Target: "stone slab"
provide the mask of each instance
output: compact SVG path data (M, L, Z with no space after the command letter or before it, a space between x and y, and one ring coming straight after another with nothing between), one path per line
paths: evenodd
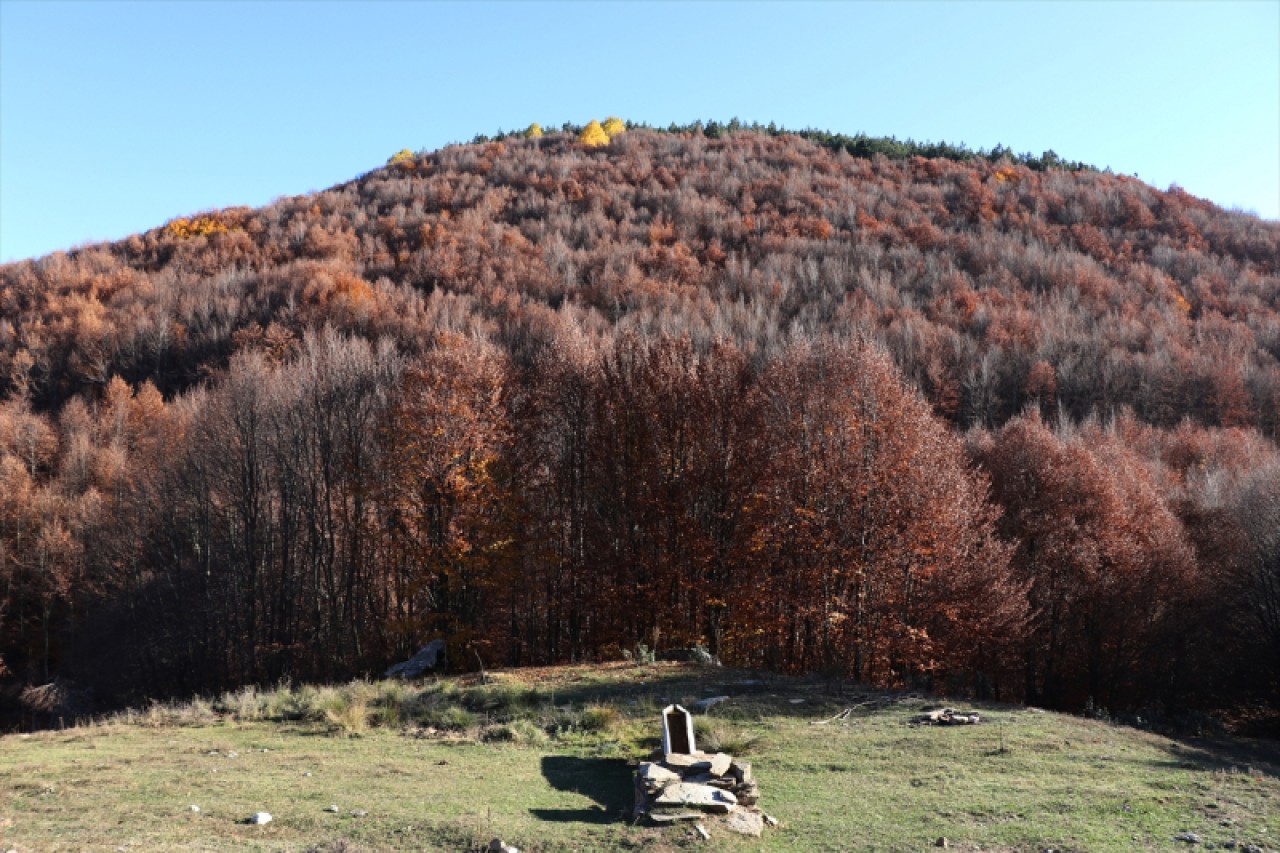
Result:
M637 772L637 777L647 788L658 787L681 780L680 774L657 763L651 762L644 762L639 765Z
M654 800L656 806L678 806L699 808L705 811L720 813L730 812L736 807L737 801L735 795L730 792L708 786L681 782L665 786Z

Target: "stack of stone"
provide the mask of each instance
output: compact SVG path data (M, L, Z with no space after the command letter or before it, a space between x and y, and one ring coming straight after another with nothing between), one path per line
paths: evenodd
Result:
M641 763L636 774L637 810L649 813L662 809L697 809L712 813L729 813L739 806L752 807L759 802L759 787L753 778L750 763L735 759L724 753L709 754L698 752L690 754L673 754L664 756L661 760Z
M757 808L760 797L759 787L752 775L751 764L721 752L705 753L693 748L692 726L686 724L688 714L676 705L664 711L664 749L651 760L640 764L635 775L636 817L647 816L651 821L661 824L684 820L696 820L706 814L728 815L726 826L735 831L758 836L766 823L775 824ZM672 751L672 745L690 747L687 751ZM667 728L672 721L676 724L673 736Z
M916 725L936 725L943 726L966 725L975 725L981 722L980 714L975 711L957 711L951 708L944 708L924 713L913 718L910 723Z

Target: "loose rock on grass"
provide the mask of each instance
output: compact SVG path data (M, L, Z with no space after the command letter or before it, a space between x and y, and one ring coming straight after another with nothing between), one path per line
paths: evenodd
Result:
M979 713L975 711L962 712L949 708L924 713L913 718L909 721L914 725L936 725L941 726L964 725L975 725L981 722Z

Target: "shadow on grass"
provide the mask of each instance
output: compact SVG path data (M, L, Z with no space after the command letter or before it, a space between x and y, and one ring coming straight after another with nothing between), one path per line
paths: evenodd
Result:
M1167 749L1172 759L1152 763L1172 768L1258 775L1280 778L1280 743L1258 740L1224 738L1177 738Z
M610 823L624 818L628 808L632 805L633 793L630 769L624 760L554 755L542 757L541 768L545 779L556 790L577 793L592 799L596 805L582 809L530 809L531 814L539 819L553 822Z
M538 687L539 691L556 705L586 706L594 704L614 705L630 716L651 716L656 728L659 724L659 710L668 704L679 703L687 707L703 698L729 695L733 701L716 706L709 716L728 723L757 721L762 715L813 721L824 719L851 705L863 704L862 713L868 713L915 694L902 691L874 689L863 685L815 676L796 677L698 664L659 663L650 665L608 665L607 675L616 680L588 680ZM692 709L698 717L705 713Z

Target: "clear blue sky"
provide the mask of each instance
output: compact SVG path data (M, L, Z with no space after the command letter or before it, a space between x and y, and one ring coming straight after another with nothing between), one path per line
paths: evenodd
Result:
M322 189L380 165L398 148L431 149L502 128L581 122L611 114L656 124L735 117L783 125L1045 151L1137 175L1162 189L1173 183L1222 205L1280 218L1280 0L1241 2L1095 2L545 3L136 2L0 0L0 261L29 257L92 240L120 238L195 211Z

